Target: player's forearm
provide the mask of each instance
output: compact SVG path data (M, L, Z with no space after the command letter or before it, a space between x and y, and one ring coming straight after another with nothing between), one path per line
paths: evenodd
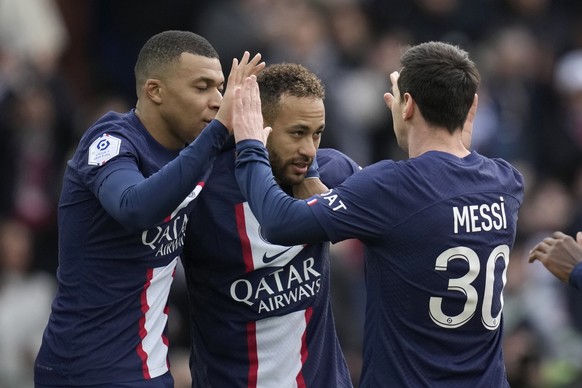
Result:
M261 225L262 234L272 243L284 245L293 245L327 240L324 232L307 204L304 200L297 200L284 193L274 180L266 151L259 141L248 140L237 143L236 175L241 191L247 200L253 213Z
M179 156L157 172L146 179L136 170L119 169L110 174L103 182L98 192L99 198L105 209L119 222L130 230L138 230L149 229L171 214L194 189L207 172L229 135L225 127L214 119L197 139L184 149Z

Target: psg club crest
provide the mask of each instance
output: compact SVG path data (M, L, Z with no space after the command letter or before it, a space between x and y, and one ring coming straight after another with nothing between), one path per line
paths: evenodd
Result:
M89 149L88 160L88 165L94 165L98 166L102 165L106 162L119 154L120 148L121 140L115 137L111 136L107 134L103 134L92 143Z

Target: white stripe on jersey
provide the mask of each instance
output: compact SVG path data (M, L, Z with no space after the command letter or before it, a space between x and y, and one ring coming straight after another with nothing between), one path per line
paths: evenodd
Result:
M265 267L281 267L287 264L303 249L303 245L287 246L272 244L263 239L260 233L260 226L258 221L250 209L247 201L243 205L245 221L246 233L249 239L252 256L254 270Z
M144 327L146 331L146 335L142 340L142 347L147 356L144 367L148 370L150 379L160 376L168 371L167 358L168 348L167 341L164 337L163 331L166 325L168 317L165 310L178 259L177 256L171 263L164 267L154 268L152 278L149 285L145 291L147 304L149 307L145 313L145 322Z
M256 342L258 366L257 377L257 388L295 388L300 386L297 382L299 374L302 368L302 350L306 353L307 349L302 349L303 343L303 338L307 324L306 311L302 310L278 317L267 318L256 322Z

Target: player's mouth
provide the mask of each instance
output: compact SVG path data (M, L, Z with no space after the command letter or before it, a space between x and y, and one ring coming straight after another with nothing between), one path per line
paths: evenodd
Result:
M305 175L307 172L310 164L308 163L292 163L290 166L293 174L298 175Z

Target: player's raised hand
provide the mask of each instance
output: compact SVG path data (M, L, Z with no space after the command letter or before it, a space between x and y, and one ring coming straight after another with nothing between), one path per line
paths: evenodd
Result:
M388 109L392 110L392 105L394 101L394 97L393 93L389 92L388 92L384 94L384 99ZM392 90L393 89L397 88L397 83L399 76L399 72L395 71L390 74L390 78L392 86Z
M260 140L264 146L271 131L271 127L263 127L263 119L262 115L259 88L255 75L246 78L242 86L235 89L234 114L233 123L235 140L238 144L239 141L250 139Z
M217 113L216 118L218 120L232 133L233 127L234 94L236 87L240 88L247 77L258 74L265 66L265 62L261 62L261 55L259 52L250 60L250 53L246 50L239 62L235 57L233 60L231 69L227 80L227 84L223 99L220 108Z

